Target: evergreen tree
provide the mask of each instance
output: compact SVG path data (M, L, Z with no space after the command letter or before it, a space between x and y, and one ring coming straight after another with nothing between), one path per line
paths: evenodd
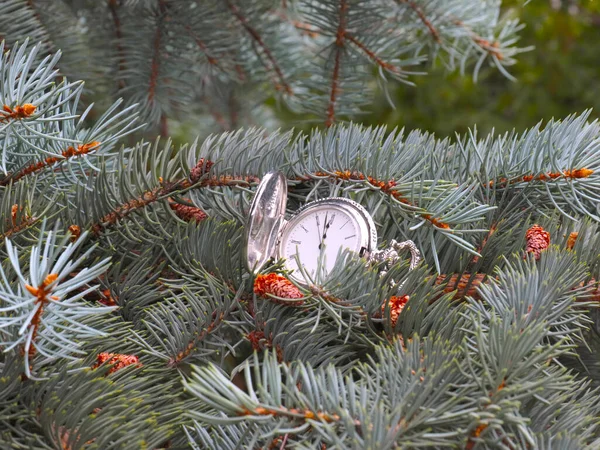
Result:
M66 52L59 64L60 74L76 80L86 80L85 99L113 100L123 97L127 105L138 104L144 123L167 136L167 120L193 128L194 135L205 130L221 131L246 126L268 125L276 129L277 121L271 111L263 106L265 99L271 99L320 122L332 125L337 119L357 114L369 100L374 79L384 87L389 78L412 84L415 76L427 70L426 62L442 64L450 70L466 71L473 66L475 78L483 64L490 63L509 76L506 68L515 63L515 55L524 50L516 47L519 22L500 17L500 0L213 0L191 1L161 0L3 0L0 33L9 47L28 38L42 45L40 56L62 50Z
M12 44L9 51L0 46L0 147L0 235L0 449L333 448L598 448L599 324L594 307L600 297L598 206L599 202L600 126L585 114L547 123L523 133L480 137L474 132L450 141L427 134L339 124L307 135L252 128L223 133L176 148L170 141L124 143L141 126L137 114L159 122L164 111L142 101L142 109L116 102L100 115L83 105L84 85L64 80L58 54L47 56L43 35L40 45ZM244 268L244 240L248 211L259 181L274 168L286 174L289 191L288 213L313 200L335 196L350 198L364 206L374 218L382 247L393 239L413 239L424 259L413 271L406 256L391 266L371 264L352 252L341 252L329 277L306 283L294 283L280 261L273 261L256 275ZM427 6L441 8L451 2L398 2L420 17ZM154 2L127 2L127 8L153 8ZM325 5L315 22L332 19ZM377 22L367 13L359 19L372 26ZM441 30L443 15L429 24ZM333 61L342 49L332 46ZM174 24L165 11L165 27Z

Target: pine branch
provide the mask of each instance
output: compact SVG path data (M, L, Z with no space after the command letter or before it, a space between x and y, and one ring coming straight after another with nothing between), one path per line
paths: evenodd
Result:
M158 4L159 8L157 16L156 28L153 40L153 49L149 82L148 89L148 99L151 104L154 102L155 93L157 84L160 66L160 55L162 34L164 33L163 24L167 11L165 0L158 0Z
M244 16L238 5L237 5L231 0L224 0L228 8L239 23L247 32L251 39L253 39L262 51L269 62L269 65L266 65L266 70L275 72L276 77L275 84L275 90L282 91L289 95L293 95L293 91L290 84L287 81L282 71L271 50L266 45L261 36L255 28L251 26L247 17Z
M435 42L441 43L441 39L439 33L430 20L428 20L422 8L416 4L416 2L412 0L394 0L399 4L405 4L409 6L415 13L419 18L424 25L426 26Z
M105 314L113 308L88 308L81 300L88 291L96 288L92 287L82 293L73 296L69 295L81 286L95 279L107 269L109 262L107 258L90 268L83 269L74 277L67 280L67 276L87 259L94 248L90 249L77 259L72 260L75 253L85 240L85 234L75 243L66 244L67 238L56 244L56 231L49 232L42 250L42 242L45 232L43 224L37 246L31 248L29 267L28 273L22 270L18 251L8 239L5 243L13 275L0 266L0 274L4 280L0 285L0 344L6 352L20 345L24 353L25 376L32 378L33 363L37 354L41 354L47 362L60 358L73 358L73 354L80 353L78 343L73 339L77 336L86 336L103 335L101 331L84 326L78 319L93 314ZM80 326L79 330L72 328L71 324ZM15 312L9 316L8 312Z
M118 0L108 0L108 7L113 21L116 45L116 51L119 59L118 70L119 74L123 72L126 68L124 56L125 53L122 44L123 38L121 21L117 9L119 5ZM120 91L125 88L125 81L119 76L117 83L117 87Z
M77 145L77 148L70 146L61 153L61 157L49 157L44 160L28 166L15 173L9 174L0 180L0 186L6 186L10 183L15 183L24 177L41 171L67 159L87 154L95 150L100 146L100 142L95 141L89 143Z
M325 124L328 128L333 125L335 121L335 106L339 92L340 64L341 66L341 53L344 46L344 39L346 31L346 27L345 24L348 7L346 0L340 0L339 5L339 11L338 26L336 34L334 63L331 81L329 104L327 108L327 119Z

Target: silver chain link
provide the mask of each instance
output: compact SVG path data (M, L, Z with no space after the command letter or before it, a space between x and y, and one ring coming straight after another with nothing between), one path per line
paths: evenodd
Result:
M385 276L391 266L395 264L400 259L399 252L406 250L410 251L411 257L409 268L411 270L417 266L421 259L421 254L415 243L410 240L399 242L395 240L391 240L389 246L381 250L376 250L369 255L368 261L371 263L386 263L385 269L381 271L380 276ZM395 287L396 283L392 280L391 284ZM398 286L399 289L403 283Z

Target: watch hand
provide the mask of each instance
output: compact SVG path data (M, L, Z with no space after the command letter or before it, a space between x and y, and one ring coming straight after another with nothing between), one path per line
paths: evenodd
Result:
M323 238L324 240L327 236L327 231L330 227L333 222L334 218L335 218L335 214L333 214L330 221L328 223L327 221L327 217L326 215L325 224Z
M321 238L319 246L319 250L321 249L325 238L326 238L327 220L327 214L326 212L324 223L323 233L321 236ZM318 221L317 222L318 224Z

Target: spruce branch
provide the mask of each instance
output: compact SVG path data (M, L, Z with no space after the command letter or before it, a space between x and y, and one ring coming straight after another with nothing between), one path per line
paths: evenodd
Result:
M239 6L232 0L225 0L227 7L240 24L246 31L252 40L254 40L268 61L267 70L275 72L275 89L283 91L289 95L293 95L293 91L290 85L287 81L281 69L272 52L266 45L263 39L256 29L250 24L248 18L243 13Z
M91 287L83 292L72 295L79 287L95 279L108 268L109 260L105 259L71 277L70 274L86 261L94 249L93 247L75 259L75 254L85 240L85 234L75 243L67 243L68 236L57 242L56 231L49 231L45 237L45 228L43 224L37 246L31 247L28 265L22 267L18 251L13 245L10 240L6 240L6 250L10 263L10 269L0 267L0 274L3 279L0 296L2 303L0 310L0 323L3 351L8 352L20 348L24 359L24 371L27 377L32 378L33 363L38 354L51 361L60 358L71 358L80 353L78 339L90 336L103 335L102 331L85 326L80 319L95 314L106 314L114 309L103 307L90 307L82 300L86 293L97 288Z
M423 10L415 1L411 0L394 0L399 4L404 4L411 8L418 17L422 23L426 26L429 32L436 43L441 43L441 39L438 30L434 27L432 23L426 16Z
M123 37L121 20L119 16L118 8L119 4L119 0L108 0L108 7L113 20L114 27L116 52L119 59L118 68L117 88L121 90L125 88L125 81L121 77L121 73L125 70L126 64L125 66L123 43L122 44Z

